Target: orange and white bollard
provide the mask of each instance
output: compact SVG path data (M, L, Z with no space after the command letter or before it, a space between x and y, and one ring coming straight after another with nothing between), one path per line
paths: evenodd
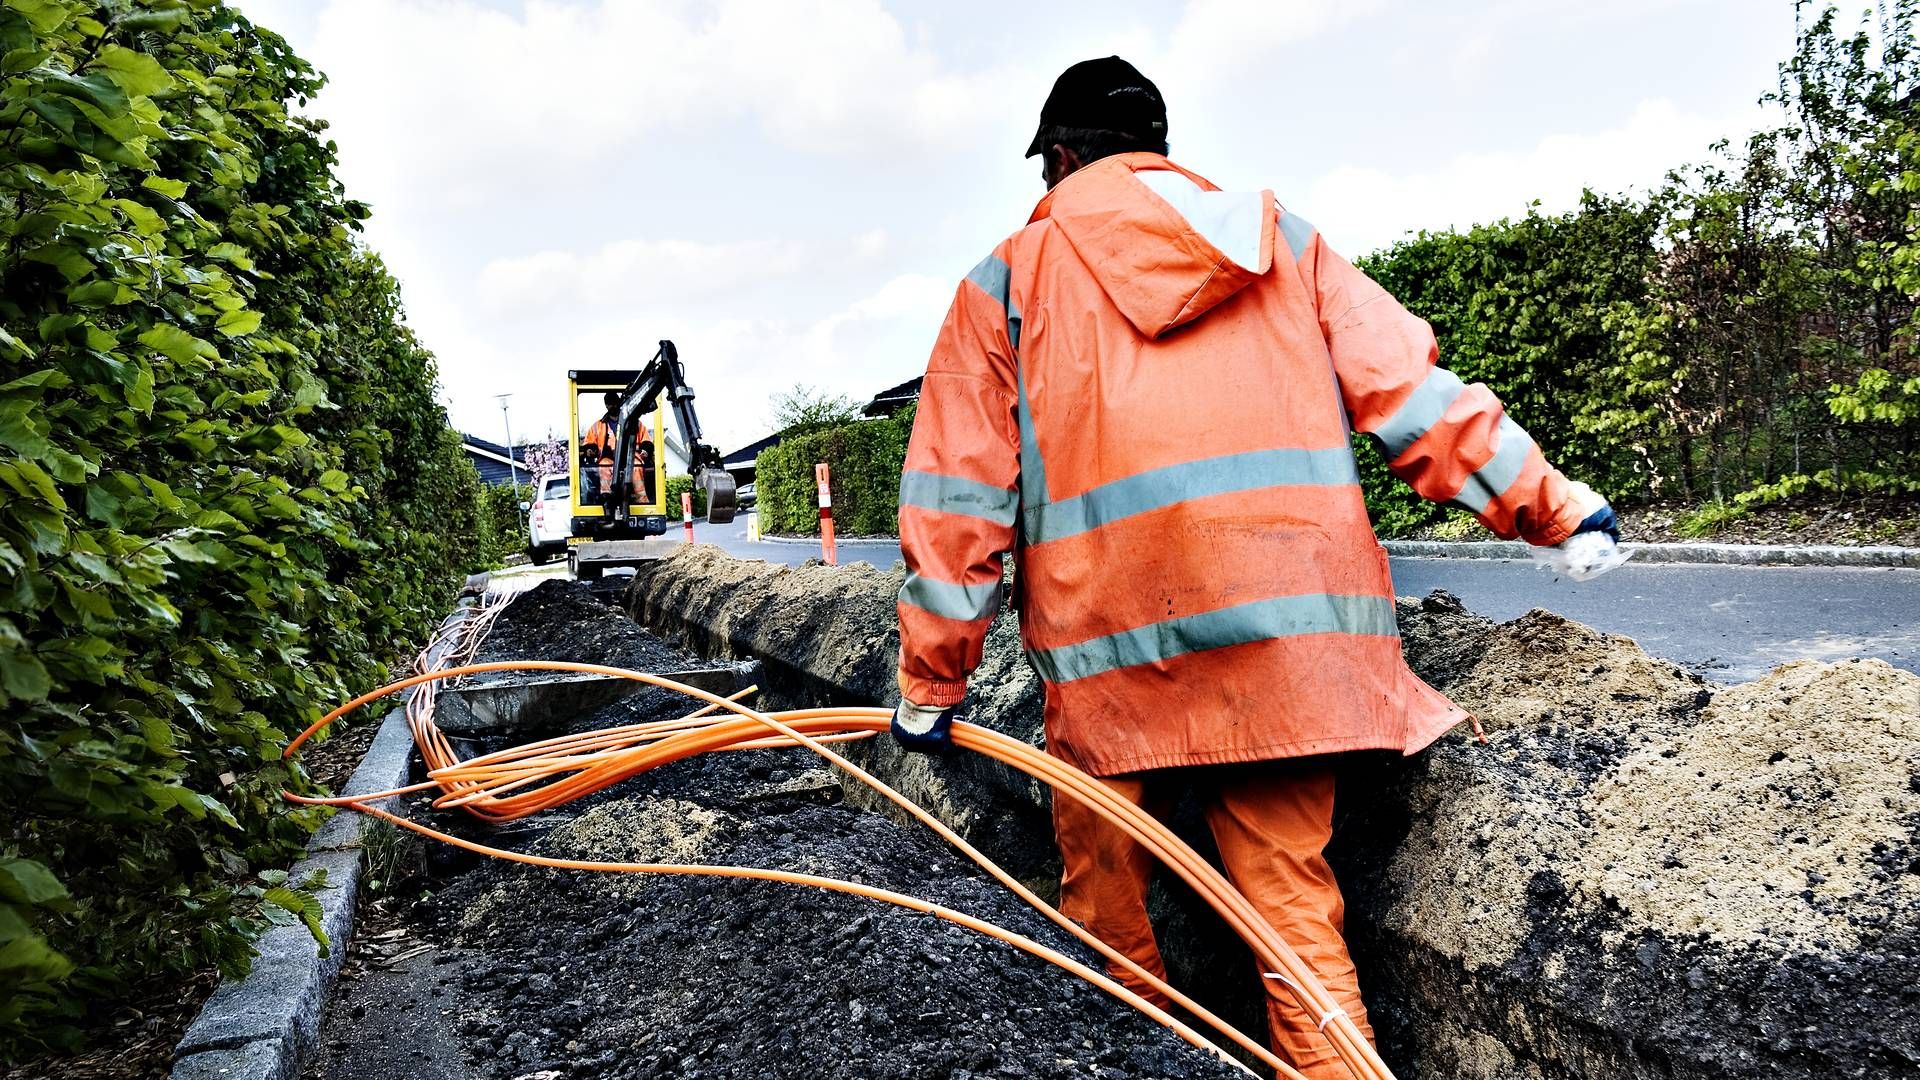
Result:
M685 542L691 544L695 542L693 515L692 497L690 492L683 491L681 495L681 505L685 535Z
M816 463L816 473L823 553L823 560L830 565L837 565L837 556L831 507L829 466L825 463Z

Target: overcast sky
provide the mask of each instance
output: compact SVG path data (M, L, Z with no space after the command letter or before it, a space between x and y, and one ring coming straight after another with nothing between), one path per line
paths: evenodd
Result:
M1408 231L1462 226L1520 213L1536 198L1549 210L1571 207L1584 185L1608 192L1647 187L1721 137L1748 133L1794 37L1791 0L1193 0L1177 3L886 3L869 0L238 0L251 18L280 32L331 80L311 111L331 122L348 191L374 208L365 236L401 280L411 323L439 357L444 396L457 427L501 441L500 393L509 393L517 438L565 430L564 372L571 366L640 366L663 337L679 344L710 440L726 452L765 433L770 395L799 381L862 398L921 372L956 281L999 240L1022 225L1044 188L1024 150L1050 82L1070 62L1118 51L1157 82L1168 102L1173 159L1229 188L1268 188L1350 256L1389 244Z

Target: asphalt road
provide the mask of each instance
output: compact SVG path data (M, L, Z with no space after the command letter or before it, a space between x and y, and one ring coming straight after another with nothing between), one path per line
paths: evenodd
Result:
M1505 621L1538 606L1604 630L1636 639L1649 653L1676 661L1721 682L1747 681L1788 660L1878 657L1907 670L1920 671L1920 570L1628 564L1597 580L1576 584L1524 561L1452 559L1391 559L1397 593L1420 596L1441 588L1458 595L1471 610ZM796 565L821 554L817 545L747 541L743 522L722 526L697 524L696 538L742 557ZM838 547L839 562L865 561L886 569L901 557L896 543L847 543ZM680 542L677 528L660 542Z

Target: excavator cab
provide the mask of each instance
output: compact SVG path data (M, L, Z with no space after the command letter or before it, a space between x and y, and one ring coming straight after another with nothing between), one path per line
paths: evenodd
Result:
M664 429L665 409L658 404L646 421L634 417L633 456L624 485L615 483L619 411L611 424L606 419L609 396L621 398L641 371L629 369L569 370L568 385L571 438L568 453L574 538L663 535L667 526L662 464L667 461ZM617 491L624 491L627 502L622 508L617 501Z
M733 521L737 505L735 484L716 449L703 441L689 386L673 342L664 340L643 369L576 369L568 372L571 442L568 461L572 482L570 566L579 578L591 579L613 566L632 566L660 556L655 545L630 543L665 534L667 524L666 478L668 462L664 425L670 409L683 439L693 482L704 497L707 520L717 525Z

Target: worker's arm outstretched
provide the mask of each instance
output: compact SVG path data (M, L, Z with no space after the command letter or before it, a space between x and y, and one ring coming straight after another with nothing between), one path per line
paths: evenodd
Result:
M908 572L898 599L901 645L898 679L902 702L893 730L910 749L944 745L952 709L964 698L967 676L980 663L985 635L1001 604L1003 557L1013 547L1019 500L1019 444L1014 346L1010 333L1006 262L997 253L981 263L959 287L934 348L921 391L900 488L900 541Z
M1302 277L1312 291L1345 405L1355 428L1376 438L1394 473L1424 498L1465 508L1497 535L1549 548L1582 531L1605 531L1617 537L1617 526L1607 503L1584 484L1569 481L1546 460L1542 452L1485 384L1466 384L1438 363L1438 346L1430 326L1324 243L1317 231L1296 216L1282 212L1281 228L1299 258Z

